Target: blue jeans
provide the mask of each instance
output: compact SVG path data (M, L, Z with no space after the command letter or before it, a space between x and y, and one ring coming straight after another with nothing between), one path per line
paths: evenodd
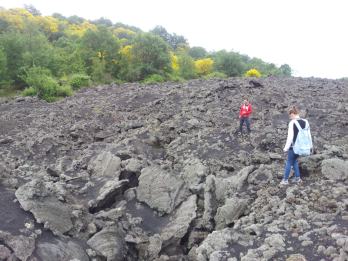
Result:
M289 179L289 175L291 170L291 167L293 167L295 173L295 177L298 178L300 177L300 173L298 163L297 165L297 160L299 156L292 151L294 150L288 150L287 157L287 161L285 169L284 179Z
M240 123L239 132L242 133L243 122L244 124L244 121L247 127L248 132L250 135L251 131L249 117L241 117L240 119Z

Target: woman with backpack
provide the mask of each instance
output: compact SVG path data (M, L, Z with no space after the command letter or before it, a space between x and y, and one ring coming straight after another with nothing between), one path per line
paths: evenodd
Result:
M309 125L307 120L299 118L299 112L295 106L293 106L289 113L291 120L289 124L288 133L286 144L283 150L285 156L287 154L287 161L285 169L284 179L279 183L282 185L287 185L288 183L289 175L292 167L294 168L295 178L293 182L297 183L302 181L300 177L299 167L297 163L297 160L300 155L309 155L310 153L314 153Z

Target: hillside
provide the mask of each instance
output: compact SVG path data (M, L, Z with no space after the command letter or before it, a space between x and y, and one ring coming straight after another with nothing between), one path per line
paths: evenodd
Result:
M347 109L348 80L270 76L261 78L196 79L183 83L129 83L120 85L116 82L92 88L84 88L71 97L50 103L31 96L0 99L0 254L0 260L46 260L105 261L120 260L181 260L218 261L285 260L289 261L348 260L348 216ZM286 159L281 152L287 136L288 111L295 104L300 110L300 116L309 120L316 154L298 159L303 183L284 186L279 185L284 173ZM245 135L237 136L239 123L238 112L246 96L255 110L251 117L252 136Z

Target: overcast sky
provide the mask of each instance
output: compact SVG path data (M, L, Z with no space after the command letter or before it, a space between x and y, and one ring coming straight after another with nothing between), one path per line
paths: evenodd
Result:
M183 35L188 39L190 46L202 46L208 51L225 49L232 50L273 63L279 66L285 63L289 64L297 72L296 76L328 78L334 79L348 76L348 43L347 30L348 20L346 11L348 4L348 0L332 0L328 1L298 0L286 1L274 0L237 0L223 1L219 0L211 1L183 0L168 1L158 0L111 0L85 1L61 0L57 1L31 0L15 0L7 1L1 0L0 5L6 8L23 7L23 4L33 4L44 16L51 15L55 12L60 13L65 16L77 15L88 20L103 17L109 18L113 23L120 22L138 27L144 31L148 31L157 25L163 26L168 32Z

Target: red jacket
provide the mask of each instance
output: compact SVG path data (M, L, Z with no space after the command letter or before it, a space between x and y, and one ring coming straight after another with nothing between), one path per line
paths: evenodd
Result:
M244 104L243 104L240 111L239 115L242 117L249 117L249 115L253 112L251 104L248 104L247 106ZM243 114L243 112L246 112L246 114Z

